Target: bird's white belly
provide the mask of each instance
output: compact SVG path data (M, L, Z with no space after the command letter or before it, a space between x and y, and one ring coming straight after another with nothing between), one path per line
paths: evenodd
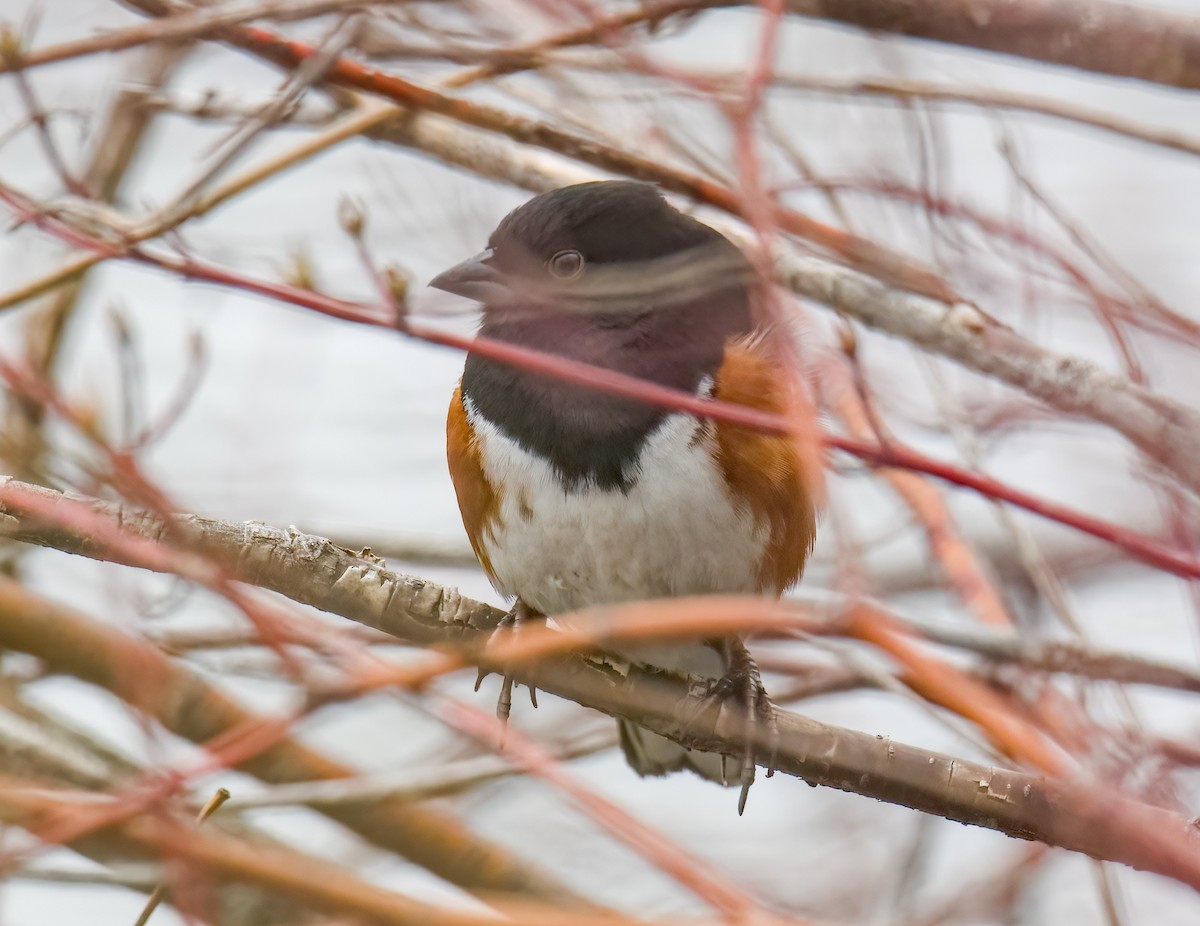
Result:
M481 416L472 416L486 477L501 490L497 516L483 540L498 589L549 616L594 605L649 598L710 593L756 592L758 567L765 550L767 533L745 506L738 505L730 495L713 454L713 428L684 413L668 416L643 444L631 486L625 491L586 485L566 490L548 462L521 447Z

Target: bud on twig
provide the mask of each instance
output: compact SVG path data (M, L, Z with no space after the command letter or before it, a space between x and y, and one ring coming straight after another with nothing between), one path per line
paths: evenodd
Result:
M398 316L406 315L408 310L407 299L410 288L410 275L403 269L395 265L388 265L383 270L383 278Z
M364 231L366 216L365 209L357 199L348 195L343 195L339 201L338 212L339 223L348 234L356 240L361 239Z

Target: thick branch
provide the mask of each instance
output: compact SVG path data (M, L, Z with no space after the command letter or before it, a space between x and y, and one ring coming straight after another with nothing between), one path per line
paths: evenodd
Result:
M1106 0L883 0L788 0L788 10L800 15L837 21L867 29L955 44L1096 72L1193 89L1200 89L1200 17Z
M795 15L838 22L863 29L963 46L1099 73L1188 88L1200 88L1200 20L1191 15L1106 0L786 0L787 11ZM595 20L594 24L515 48L508 48L472 73L470 82L539 66L547 50L601 44L611 35L641 23L655 24L672 15L695 13L709 8L747 5L745 0L660 0Z
M835 787L953 819L1163 873L1200 887L1200 839L1180 816L1101 791L1082 782L1047 780L1005 769L989 767L775 710L778 743L758 742L757 761L815 784ZM252 523L223 522L191 516L176 516L170 531L231 567L241 579L412 642L445 646L480 644L482 633L496 626L502 612L426 581L398 574L323 539ZM741 753L742 723L725 711L680 725L678 705L688 694L688 680L631 667L626 675L579 657L549 657L516 672L523 681L576 702L635 722L697 748L733 755ZM109 558L93 539L37 524L10 504L5 532L14 538L100 559ZM93 506L136 537L166 543L168 525L151 515L96 502ZM0 644L29 648L28 639L11 639L14 625L32 626L27 615L23 621L0 620ZM85 649L89 666L103 656L94 643ZM42 498L67 505L67 498L43 488ZM105 680L112 668L90 674ZM155 651L163 665L175 666Z
M1103 0L856 0L787 0L787 10L794 15L842 23L866 30L940 42L1103 74L1191 89L1200 89L1200 18L1186 13ZM645 23L657 23L675 14L690 14L712 8L748 5L745 0L659 0L630 11L597 18L595 25L572 30L553 40L507 49L496 66L480 68L489 77L534 67L545 49L599 44L616 31Z
M786 10L795 15L837 22L867 30L941 42L1104 74L1192 89L1200 88L1200 19L1194 15L1110 0L786 0ZM524 65L529 51L542 47L566 47L600 43L612 30L641 22L657 22L675 13L692 13L710 8L748 5L744 0L657 0L632 13L618 14L597 22L596 26L566 33L561 41L517 49L517 65ZM496 73L508 73L520 67L495 67Z
M1105 424L1122 434L1151 459L1163 465L1193 490L1200 493L1200 413L1104 370L1090 360L1046 350L1009 327L966 304L954 306L891 288L853 270L792 254L782 254L776 268L791 290L834 308L868 326L901 338L1035 397L1059 411Z
M28 594L13 582L0 584L0 646L38 656L56 672L70 674L107 689L155 716L165 727L180 736L201 744L234 728L248 727L260 718L205 681L203 677L152 646L113 627ZM581 901L546 876L509 855L505 850L473 837L455 818L397 800L385 800L369 807L329 808L326 814L377 845L404 856L453 883L474 891L522 893L579 906ZM286 737L239 767L267 782L286 783L351 778L356 770ZM112 511L132 532L159 537L163 526L147 516ZM93 543L57 531L43 537L75 546L73 551L105 559ZM271 571L268 563L252 563L255 558L271 555L269 544L248 543L247 569ZM199 540L206 534L198 520L187 531ZM287 533L302 546L326 542ZM231 534L216 532L227 547ZM237 525L243 536L254 525ZM28 538L4 531L8 536L23 540ZM0 527L10 520L0 514Z

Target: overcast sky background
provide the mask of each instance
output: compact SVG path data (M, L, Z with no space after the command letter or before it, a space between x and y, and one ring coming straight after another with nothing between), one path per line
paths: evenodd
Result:
M66 345L63 389L111 417L120 401L110 313L120 310L136 334L151 410L165 408L181 377L192 332L201 333L209 356L203 383L181 421L144 461L181 509L231 519L257 519L351 539L426 536L465 546L443 453L445 409L463 358L450 351L139 268L109 265L93 273ZM902 862L919 847L926 853L915 894L920 905L948 895L1026 845L780 776L756 783L745 818L735 816L736 796L689 777L639 781L612 750L573 766L591 785L779 906L854 923L889 923ZM313 261L318 286L338 296L371 298L370 284L336 220L340 198L353 195L368 206L368 239L374 254L411 272L416 310L469 331L470 319L454 299L422 289L432 274L480 248L496 221L527 195L394 148L354 141L292 171L187 228L185 241L202 256L271 278L285 272L288 252L303 251ZM1033 117L993 118L955 109L938 115L938 190L1057 236L1016 189L996 149L1002 129L1010 133L1029 172L1075 220L1174 308L1200 318L1200 160ZM779 69L802 74L915 76L1057 96L1183 131L1200 132L1200 98L1185 93L925 45L868 39L849 30L790 20ZM696 902L565 805L544 783L514 780L480 788L456 804L478 831L536 859L570 883L629 911L698 913ZM1115 520L1154 527L1154 496L1132 485L1122 442L1094 429L1073 425L1029 430L1005 441L988 460L992 472ZM855 103L796 94L773 100L772 114L820 171L836 177L897 175L918 182L921 167L911 119L882 103ZM1084 574L1071 587L1071 600L1096 642L1196 664L1195 632L1182 585L1134 565ZM221 604L169 581L41 550L28 556L30 582L43 591L128 627L209 625L234 619ZM389 695L325 710L302 728L303 736L363 768L393 769L461 748L448 733ZM973 279L985 308L1049 345L1117 366L1085 310L1061 298L1061 290L998 273ZM224 128L163 116L130 178L123 205L135 213L170 199L197 174ZM131 892L8 881L0 890L0 922L7 926L76 922L84 902L91 924L131 923L144 901ZM920 709L879 693L824 698L802 708L824 720L967 756L980 754ZM273 809L252 818L391 886L429 897L455 893L412 868L386 861L314 814ZM653 149L652 128L677 121L719 151L728 143L714 120L633 87L608 83L580 116ZM881 567L920 560L924 551L891 497L854 477L835 481L833 500ZM1089 861L1059 852L1029 893L1022 923L1098 922L1095 870ZM194 54L171 83L176 92L262 100L278 86L279 74L238 53L211 47ZM45 106L99 114L119 87L125 60L106 56L38 70L32 80ZM38 697L140 757L162 756L118 703L68 680L36 685ZM738 67L756 47L755 15L732 11L706 14L661 53L708 66ZM867 334L862 348L887 410L937 418L938 406L908 347ZM1112 867L1133 924L1197 923L1200 903L1190 891L1155 876ZM925 258L944 258L918 211L851 198L860 230ZM135 20L108 0L42 0L38 47ZM0 280L6 289L58 264L63 251L39 233L23 230L0 237ZM1197 405L1200 373L1185 351L1147 340L1142 346L1156 389ZM0 178L41 196L55 187L31 132L0 147ZM1194 700L1136 691L1146 727L1173 733L1200 733ZM396 565L499 604L480 571ZM516 722L546 731L585 713L545 697L537 714L518 700ZM263 708L288 702L291 693L276 683L238 678L233 689ZM906 595L896 606L922 616L965 619L942 595ZM995 522L982 503L958 499L968 533L994 537ZM999 389L946 366L948 383L962 397L1001 397ZM22 117L11 81L0 79L0 132ZM13 352L24 312L0 314L0 352ZM297 130L262 139L242 164L296 143ZM64 119L59 137L68 152L85 150L78 124ZM912 441L949 454L950 444L897 422ZM198 794L230 780L235 791L256 786L236 775L199 782ZM808 308L814 344L828 327L825 309ZM19 22L30 0L7 0L0 17ZM818 549L817 577L828 577L833 555L827 540ZM825 215L820 197L801 192L794 203ZM1038 537L1058 544L1066 533L1037 523ZM47 862L85 866L67 853L50 853ZM165 908L155 915L156 926L181 922ZM491 705L495 682L478 697Z

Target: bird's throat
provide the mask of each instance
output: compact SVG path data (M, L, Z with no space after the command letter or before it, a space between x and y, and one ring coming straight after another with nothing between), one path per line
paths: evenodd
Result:
M474 409L520 445L546 459L568 488L587 485L626 490L632 481L641 445L670 412L659 406L470 354L464 371L463 394ZM722 359L728 324L709 325L697 313L681 310L607 316L561 312L531 313L521 318L486 316L480 334L694 394L714 374Z

